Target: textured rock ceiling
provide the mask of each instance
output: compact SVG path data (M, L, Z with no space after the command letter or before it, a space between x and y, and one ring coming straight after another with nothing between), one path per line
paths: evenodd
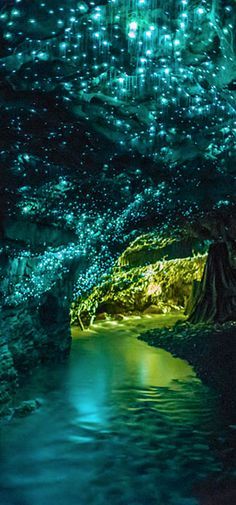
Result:
M44 0L2 0L0 15L0 90L1 124L0 146L2 165L1 211L4 218L54 226L73 233L75 238L64 247L54 246L46 238L40 262L39 276L49 269L63 268L65 258L85 256L90 266L78 283L78 291L90 286L111 263L115 253L129 238L156 226L167 228L178 220L188 221L197 215L235 203L235 146L236 128L235 107L236 85L235 32L236 0L110 0L106 1ZM27 255L36 254L26 247L19 254ZM37 280L27 289L31 294L36 288Z

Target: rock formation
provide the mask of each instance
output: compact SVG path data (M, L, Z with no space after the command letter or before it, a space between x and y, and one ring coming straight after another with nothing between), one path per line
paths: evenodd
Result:
M158 236L146 235L136 240L122 253L112 271L100 286L96 287L88 297L84 296L72 303L71 320L72 324L79 325L82 329L90 325L95 319L99 320L108 318L121 319L125 316L138 315L164 314L172 312L182 313L189 310L188 301L191 294L193 282L200 282L203 272L207 254L202 254L187 256L187 252L193 252L190 245L194 246L194 242L189 241L187 248L186 242L174 240L158 240ZM171 259L173 252L179 251L180 258ZM159 261L152 260L159 257ZM202 244L202 252L204 249L204 244Z

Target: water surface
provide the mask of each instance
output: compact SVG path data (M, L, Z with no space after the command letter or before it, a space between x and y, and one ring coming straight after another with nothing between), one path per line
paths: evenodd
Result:
M39 369L27 382L19 395L24 399L41 398L42 405L39 410L26 418L16 419L1 428L1 480L0 505L195 505L199 503L194 496L194 490L198 483L223 472L223 464L215 446L215 441L221 438L223 430L219 402L215 393L197 379L193 370L185 361L175 358L165 351L156 349L137 339L138 334L148 328L164 324L161 316L143 319L135 318L118 323L104 322L83 333L74 328L72 352L68 362Z

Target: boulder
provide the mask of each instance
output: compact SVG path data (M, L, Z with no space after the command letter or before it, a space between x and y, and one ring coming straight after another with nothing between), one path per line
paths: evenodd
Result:
M40 401L36 399L37 400L32 400L24 401L17 407L15 409L14 415L18 417L23 417L28 415L29 414L30 414L39 408L41 404L40 405Z

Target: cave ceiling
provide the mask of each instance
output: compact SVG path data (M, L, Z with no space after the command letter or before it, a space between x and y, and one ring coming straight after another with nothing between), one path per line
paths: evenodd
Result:
M74 234L75 238L63 251L44 247L52 262L55 254L68 255L83 254L100 257L99 265L91 269L91 276L111 264L114 253L125 240L155 227L166 230L174 223L188 222L197 215L201 216L212 210L227 209L235 204L236 70L236 34L235 30L236 0L113 0L103 1L47 0L43 1L21 0L0 0L0 83L1 130L0 139L1 163L1 207L2 221L15 220L55 227Z

